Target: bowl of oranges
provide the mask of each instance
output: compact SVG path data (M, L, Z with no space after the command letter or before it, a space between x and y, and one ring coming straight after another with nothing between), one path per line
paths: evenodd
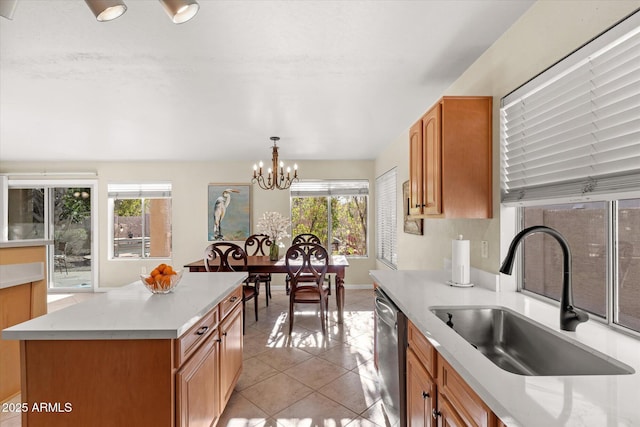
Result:
M145 287L151 292L155 294L166 294L172 291L176 287L182 276L182 271L175 271L172 266L163 263L154 268L149 275L141 275L141 280Z

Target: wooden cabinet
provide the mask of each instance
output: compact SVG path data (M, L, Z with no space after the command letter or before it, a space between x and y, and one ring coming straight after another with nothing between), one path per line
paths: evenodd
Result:
M237 287L177 339L117 339L29 340L20 341L24 380L22 398L30 407L39 402L61 402L63 412L31 411L22 413L22 425L32 427L82 426L105 427L127 425L163 427L210 427L216 424L234 388L242 368L242 306L239 292L241 288ZM65 403L71 406L65 411Z
M177 427L183 427L188 426L193 427L197 426L210 427L216 423L220 415L220 389L216 380L219 364L218 333L216 332L209 336L199 349L180 369L176 375L176 381Z
M0 248L0 282L16 279L13 284L0 283L0 331L41 315L46 314L47 308L46 244L33 242L33 246L26 246L21 242L8 242L5 246ZM0 402L4 402L21 392L20 363L20 343L16 340L6 340L0 339ZM41 264L41 273L36 280L33 276L33 266ZM22 270L27 269L23 276Z
M444 97L410 128L410 214L416 217L431 218L492 218L492 97Z
M407 378L407 427L428 427L435 426L435 421L432 417L433 412L436 408L436 384L423 365L415 354L411 348L407 352L407 368L406 372Z
M221 323L220 328L220 391L221 407L225 406L231 396L235 385L241 373L243 358L242 354L243 348L242 317L242 305L237 303L235 307L231 312Z
M408 326L407 377L407 413L408 427L429 427L433 426L446 427L462 427L466 426L479 427L494 427L498 426L498 420L494 413L489 408L410 321Z

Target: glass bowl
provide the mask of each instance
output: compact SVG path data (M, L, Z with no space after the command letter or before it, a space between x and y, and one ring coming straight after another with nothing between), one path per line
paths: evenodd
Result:
M147 275L140 275L141 281L146 288L151 292L155 294L166 294L172 291L177 285L181 279L183 270L175 271L175 274L171 275L164 275L160 276L159 280L154 280L151 276Z

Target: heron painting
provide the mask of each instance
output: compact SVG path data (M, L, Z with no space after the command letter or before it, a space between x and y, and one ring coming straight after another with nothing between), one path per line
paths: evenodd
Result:
M222 240L229 241L243 241L251 234L250 230L251 218L250 194L251 186L248 184L210 184L208 188L208 241Z

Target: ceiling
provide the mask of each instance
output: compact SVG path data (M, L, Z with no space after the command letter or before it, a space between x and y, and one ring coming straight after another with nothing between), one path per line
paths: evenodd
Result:
M129 8L123 16L111 22L98 23L85 3L79 0L20 0L12 21L0 18L0 161L87 161L104 160L161 161L270 160L270 136L279 135L282 159L372 159L405 130L532 4L532 0L320 1L224 1L200 0L200 11L192 21L178 25L172 23L157 0L125 0Z

